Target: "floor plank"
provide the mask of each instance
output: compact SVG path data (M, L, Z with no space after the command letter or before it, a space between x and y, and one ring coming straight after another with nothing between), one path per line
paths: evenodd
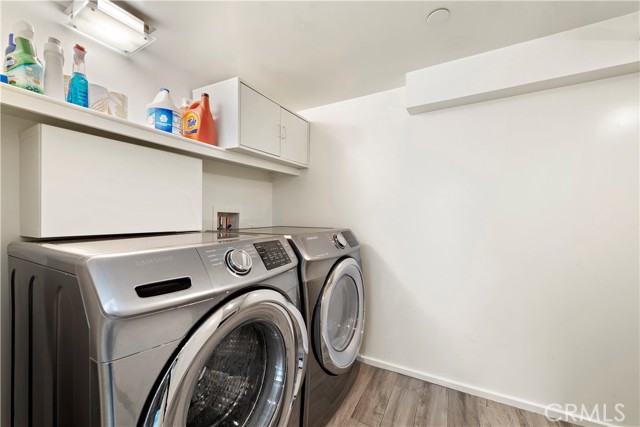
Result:
M398 374L398 378L396 380L395 387L399 387L407 390L417 392L419 393L422 389L425 382L419 379L400 374Z
M548 427L549 423L545 416L543 415L520 409L516 409L517 417L518 415L519 424L525 427Z
M526 427L521 425L516 409L510 406L482 398L476 398L478 411L478 418L480 426L513 427Z
M424 381L419 394L419 398L415 416L414 425L420 427L447 427L448 407L447 389L443 387L433 384Z
M376 369L373 374L368 386L358 402L351 417L355 420L371 427L378 427L382 420L395 382L398 376L396 373L380 369Z
M476 397L451 389L447 389L448 407L447 425L450 427L479 427Z
M358 402L368 386L375 370L378 369L370 365L360 364L359 370L358 374L350 391L345 400L329 422L327 427L337 427L350 426L354 423L359 423L357 421L352 419L351 416ZM355 424L352 427L357 427Z
M394 386L381 423L381 427L406 426L410 426L414 422L416 410L418 402L418 393L407 388L403 387Z
M350 418L346 420L345 420L343 424L337 425L340 427L372 427L365 424L363 424L351 418Z

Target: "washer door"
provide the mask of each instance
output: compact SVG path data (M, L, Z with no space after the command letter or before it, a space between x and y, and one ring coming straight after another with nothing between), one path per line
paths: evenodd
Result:
M364 324L364 295L362 273L357 261L352 258L346 258L336 264L328 277L318 300L314 315L315 341L316 352L324 369L332 374L337 375L343 372L351 366L356 359L361 344Z
M146 415L141 421L142 426L208 426L233 427L250 426L263 427L287 424L294 400L298 394L305 374L308 343L304 321L299 311L280 294L271 290L256 290L233 300L212 314L192 334L178 352L151 398Z

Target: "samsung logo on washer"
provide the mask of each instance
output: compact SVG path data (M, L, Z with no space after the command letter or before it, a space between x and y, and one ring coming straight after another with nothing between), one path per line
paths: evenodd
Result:
M157 257L144 259L144 260L135 261L135 265L138 267L141 267L149 265L162 263L172 261L174 260L173 256L168 255L168 256Z

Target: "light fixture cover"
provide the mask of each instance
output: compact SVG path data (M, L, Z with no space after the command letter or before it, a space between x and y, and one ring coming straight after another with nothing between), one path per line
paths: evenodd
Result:
M153 42L155 38L150 34L148 26L141 20L108 0L82 0L73 2L66 11L68 17L65 24L74 30L120 53L129 56Z

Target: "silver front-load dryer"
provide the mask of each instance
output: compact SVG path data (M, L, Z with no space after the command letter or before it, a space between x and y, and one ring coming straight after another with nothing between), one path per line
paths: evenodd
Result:
M49 243L14 243L9 246L12 304L12 410L12 425L143 426L275 426L298 425L292 418L306 367L308 341L305 324L300 312L296 257L286 238L192 233L138 238Z
M365 291L361 267L360 244L350 229L277 226L240 230L245 233L260 233L287 237L299 258L299 273L303 299L303 307L313 354L309 360L303 396L303 426L308 427L324 427L344 401L356 377L359 365L356 361L363 337L365 312L364 307Z

